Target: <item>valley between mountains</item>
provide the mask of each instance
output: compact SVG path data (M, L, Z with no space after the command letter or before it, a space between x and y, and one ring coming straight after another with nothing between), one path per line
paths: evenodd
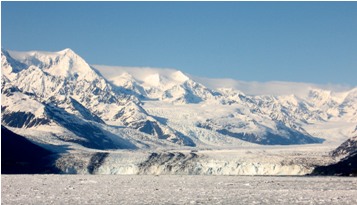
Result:
M211 175L300 175L312 173L315 167L333 164L346 157L355 155L356 148L351 149L356 142L357 128L357 88L341 89L333 88L327 89L323 86L303 83L272 82L263 84L266 90L274 89L274 92L261 94L250 92L257 84L228 79L207 79L193 76L174 69L139 68L91 65L70 49L54 52L31 51L27 52L1 50L1 123L8 136L17 136L51 152L47 157L52 162L45 165L40 173L50 172L79 174L188 174ZM9 147L21 157L21 149L17 141ZM13 159L6 159L7 166L15 166ZM330 153L346 140L345 147ZM13 137L9 140L15 140L20 138Z

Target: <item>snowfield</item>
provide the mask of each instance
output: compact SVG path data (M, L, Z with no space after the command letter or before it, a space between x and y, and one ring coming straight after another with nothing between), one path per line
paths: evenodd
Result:
M352 204L357 204L357 178L331 177L293 177L223 176L176 176L130 175L126 176L102 175L1 175L2 183L1 188L2 204L85 204L285 204Z
M2 49L1 59L2 79L1 95L2 103L2 125L16 133L45 146L58 145L70 146L79 145L87 148L100 150L117 149L148 149L194 147L198 149L229 149L249 145L289 145L312 144L330 144L332 149L356 134L357 112L357 88L331 89L312 84L271 82L260 86L253 82L250 87L260 90L262 86L276 92L264 92L260 94L251 91L247 83L227 79L215 82L199 79L175 69L137 68L91 65L70 49L54 52L31 51L27 52L7 51Z
M90 65L82 58L70 49L54 52L31 51L27 52L1 50L1 124L10 131L53 153L53 163L48 164L57 170L49 173L46 169L42 173L136 175L134 174L153 175L303 175L312 173L315 167L328 165L337 161L328 154L348 139L357 135L357 88L336 88L309 84L282 82L248 83L226 79L206 79L198 78L174 69L137 68ZM11 160L11 156L9 163L18 166L25 163ZM10 149L15 151L18 147L15 141ZM252 90L261 90L260 94Z

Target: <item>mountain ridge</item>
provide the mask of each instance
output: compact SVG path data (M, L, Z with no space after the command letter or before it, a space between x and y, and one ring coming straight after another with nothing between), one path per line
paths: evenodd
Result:
M239 146L245 144L263 144L280 145L318 143L325 141L340 142L352 133L357 123L356 88L343 92L335 92L313 88L305 97L290 95L248 95L234 88L211 89L181 71L171 69L133 68L113 67L119 69L110 71L111 67L90 65L73 51L68 49L57 52L8 52L2 49L2 123L9 128L14 127L35 133L49 126L56 130L56 136L71 132L72 140L64 140L67 136L58 136L56 143L68 143L96 149L131 149L169 147L213 147ZM335 123L343 123L347 131L333 130L338 135L330 137L328 131L322 131L326 123ZM22 121L13 121L21 116ZM29 133L29 137L39 138ZM46 143L55 143L49 139ZM32 107L43 107L38 110ZM315 125L321 126L316 130Z

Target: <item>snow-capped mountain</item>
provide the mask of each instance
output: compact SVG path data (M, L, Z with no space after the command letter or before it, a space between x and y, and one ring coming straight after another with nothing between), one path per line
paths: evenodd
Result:
M79 145L90 148L103 149L170 147L186 146L191 147L235 147L243 145L266 144L279 145L318 143L339 143L353 134L357 125L356 88L348 91L336 92L311 87L306 95L248 95L236 88L229 88L225 86L214 88L206 86L189 75L173 69L132 68L89 65L85 60L69 49L57 52L19 52L2 50L1 58L2 82L1 92L2 96L2 124L16 132L28 137L32 140L54 145L62 144Z
M129 142L125 142L121 137L107 132L100 128L98 124L110 124L118 126L126 126L148 134L155 134L159 138L164 137L180 143L180 137L176 135L155 119L147 115L140 106L139 100L133 95L125 93L114 87L80 57L69 49L52 53L44 52L12 52L13 59L8 52L2 50L2 123L10 127L25 128L37 127L41 125L57 126L65 129L72 133L73 137L59 135L61 140L79 143L90 148L106 149L123 148L136 148ZM19 65L22 67L12 67ZM131 108L135 109L134 113Z
M111 68L107 66L93 66L97 69L106 76L107 76L110 82L117 86L122 87L138 96L140 96L144 99L158 100L177 104L198 103L206 100L215 98L215 96L219 94L207 88L203 85L190 79L189 77L180 71L167 69L165 70L158 70L149 68L135 69L126 69L122 67ZM143 73L147 73L144 76L140 71L141 69ZM112 70L116 72L114 75Z

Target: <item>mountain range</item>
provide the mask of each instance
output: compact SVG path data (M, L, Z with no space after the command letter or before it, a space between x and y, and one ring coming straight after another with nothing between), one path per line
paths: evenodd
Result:
M277 90L272 94L250 94L221 82L234 82L238 86L240 81L228 80L219 80L214 86L206 81L174 69L137 68L91 65L69 48L58 52L46 52L32 51L26 52L8 51L1 49L1 124L17 134L27 137L36 144L54 151L71 148L85 148L101 150L128 149L158 149L185 148L194 149L230 148L245 146L310 144L319 143L337 145L355 135L357 131L357 88L346 89L341 91L331 90L308 84L285 83L281 93ZM304 93L295 93L304 86ZM286 94L287 87L292 90L290 94Z

